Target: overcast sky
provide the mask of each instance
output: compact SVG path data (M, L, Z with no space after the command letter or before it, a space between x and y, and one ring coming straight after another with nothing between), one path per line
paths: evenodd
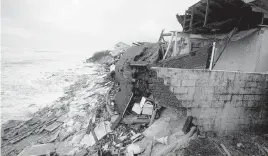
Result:
M175 16L177 13L182 14L191 5L199 0L109 0L1 0L2 45L6 46L52 50L87 51L94 50L111 49L117 42L121 41L130 44L136 41L145 41L156 42L162 29L165 28L166 31L175 30L181 30L181 26L177 21Z

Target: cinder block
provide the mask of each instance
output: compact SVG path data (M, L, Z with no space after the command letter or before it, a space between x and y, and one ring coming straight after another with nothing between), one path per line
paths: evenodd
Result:
M170 86L169 87L170 91L173 93L174 93L174 89L178 87Z
M233 86L229 86L227 89L229 94L232 94L230 93L235 94L239 94L240 88L241 87Z
M235 78L236 73L234 72L226 72L228 71L224 72L222 79L227 80L231 80L232 82Z
M183 81L177 78L171 78L171 82L170 83L172 86L181 87L181 81Z
M197 108L201 108L199 106L199 102L197 101L193 101L192 103L192 107Z
M185 100L180 101L182 102L182 106L188 108L192 107L193 105L193 101Z
M243 95L243 100L254 100L255 99L254 95Z
M199 79L201 79L208 80L210 76L210 72L208 71L200 71L199 75Z
M261 100L261 99L263 95L254 95L254 100L258 101Z
M182 86L195 86L196 81L194 80L182 80Z
M245 116L250 118L253 119L260 119L262 114L261 113L261 108L248 108L246 109L245 110Z
M228 88L225 87L227 86L215 86L214 89L214 93L217 94L228 94L229 92Z
M190 80L196 80L200 78L199 74L195 73L190 73L189 77L187 78Z
M243 107L243 102L241 101L235 101L233 102L232 102L235 106L236 107Z
M259 86L258 88L251 88L250 90L251 94L261 94L261 90Z
M252 76L252 81L265 81L265 76L261 74L254 73L253 78Z
M193 100L193 96L189 96L188 94L175 94L176 98L179 100Z
M249 87L256 88L258 84L257 83L256 81L247 81L245 85L245 87Z
M231 95L220 95L219 98L219 100L228 101L232 100L231 99Z
M234 86L239 88L244 87L245 87L246 81L242 81L238 80L240 81L235 80L234 82Z
M200 104L197 105L201 108L211 107L211 101L207 101L203 100L201 101L195 101Z
M212 96L212 100L219 101L220 99L220 95L215 94Z
M255 74L247 73L241 73L244 81L252 81L253 79L253 75Z
M251 101L251 100L247 102L247 107L258 107L259 104L258 101Z
M171 78L170 77L166 77L165 79L164 77L164 85L169 86L170 84Z
M242 87L239 89L239 94L246 94L247 92L246 88ZM248 89L248 88L247 87L247 89Z
M175 87L173 91L175 94L182 94L180 93L187 94L188 92L188 87Z
M193 97L195 93L196 87L187 87L188 89L188 96Z
M195 86L196 85L198 87L206 87L210 85L209 80L210 79L200 79L196 80Z
M236 102L237 101L242 101L243 99L243 94L240 94L236 95L232 95L232 101Z
M224 101L213 100L211 103L211 107L214 108L212 107L219 108L223 108L224 104Z

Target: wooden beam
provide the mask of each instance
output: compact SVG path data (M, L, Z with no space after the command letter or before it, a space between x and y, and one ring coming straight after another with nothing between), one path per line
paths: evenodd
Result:
M210 2L210 4L222 9L224 8L222 5L212 0Z
M195 13L196 14L204 16L206 14L202 12L198 9L196 7L194 11Z
M193 27L199 24L203 23L203 21L199 21L197 22L192 25Z
M215 51L216 42L213 42L213 46L212 51L210 63L209 70L212 70L213 66L214 57Z
M166 29L162 29L158 42L160 42L162 40L164 31Z
M168 53L172 43L174 37L174 33L173 32L169 43L167 49L163 58L164 59L165 59Z
M185 26L186 22L187 11L185 11L184 19L183 24L183 32L185 30Z
M175 31L175 38L174 49L173 56L176 56L177 54L177 43L178 33L179 32Z
M194 14L194 8L192 8L191 13L190 26L189 30L190 29L191 31L193 22Z
M207 24L209 11L209 0L207 0L206 11L204 25L202 26L206 26Z
M162 37L163 36L171 36L173 34L171 33L163 33Z

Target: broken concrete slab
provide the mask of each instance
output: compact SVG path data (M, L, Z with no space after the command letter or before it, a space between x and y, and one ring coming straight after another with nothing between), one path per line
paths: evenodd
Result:
M106 134L111 132L112 131L110 127L110 122L106 121L102 122L94 128L94 131L96 135L98 140L99 140L106 135Z
M142 114L147 115L152 115L153 113L153 105L144 105L143 109L142 110Z
M54 151L55 151L56 147L55 144L49 143L47 144L41 144L35 145L28 147L27 147L17 156L23 156L38 155L36 156L41 155L45 155L49 154Z
M50 140L47 142L54 142L57 138L59 134L61 129L59 128L55 133L51 135Z
M72 156L79 150L78 147L75 147L70 144L67 142L60 142L57 147L56 149L56 153L60 156Z
M45 128L45 130L49 131L50 132L51 132L57 128L64 123L62 122L54 121L56 122L54 122L50 125Z
M138 114L141 114L142 110L142 108L141 108L139 103L134 103L133 108L132 106L132 111L133 111Z
M145 137L153 139L155 137L163 137L171 134L169 126L170 118L166 117L162 118L160 118L153 123L150 127L146 129L143 133Z
M86 148L92 146L96 143L94 138L92 134L93 133L89 134L84 135L84 136L80 142L80 144L86 147Z
M81 150L74 155L76 156L84 156L88 153L86 149L83 149Z
M146 101L146 98L144 97L143 96L140 102L140 106L142 109Z
M82 139L86 133L84 132L86 131L81 131L77 133L73 135L73 136L70 142L74 144L79 144Z

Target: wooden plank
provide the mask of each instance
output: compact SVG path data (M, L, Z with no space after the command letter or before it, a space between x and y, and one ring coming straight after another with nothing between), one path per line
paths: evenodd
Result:
M164 59L165 59L171 46L173 38L174 38L174 34L173 32L169 43L167 49L163 58Z
M179 32L175 31L175 36L174 49L173 56L176 56L177 54L177 41L178 33Z
M232 156L231 155L227 148L222 144L220 144L223 149L228 156Z
M185 26L186 22L187 11L185 11L184 19L183 24L183 32L185 30Z
M161 34L160 32L160 36L158 42L160 42L163 36L164 30L166 29L162 29Z
M195 11L195 14L200 16L201 17L205 18L204 15L205 17L205 13L202 12L196 8L195 7L194 13Z
M223 6L216 2L212 0L210 2L210 4L222 9L225 8Z
M206 26L208 21L209 7L209 0L207 0L206 11L204 25L202 26Z
M203 21L199 21L197 22L192 25L193 27L199 24L203 23Z
M215 50L216 42L213 42L213 45L211 58L210 63L209 70L212 70L214 58Z
M189 30L192 30L192 27L194 15L194 8L192 8L191 13L190 27Z
M163 33L162 37L163 36L172 36L172 33Z

